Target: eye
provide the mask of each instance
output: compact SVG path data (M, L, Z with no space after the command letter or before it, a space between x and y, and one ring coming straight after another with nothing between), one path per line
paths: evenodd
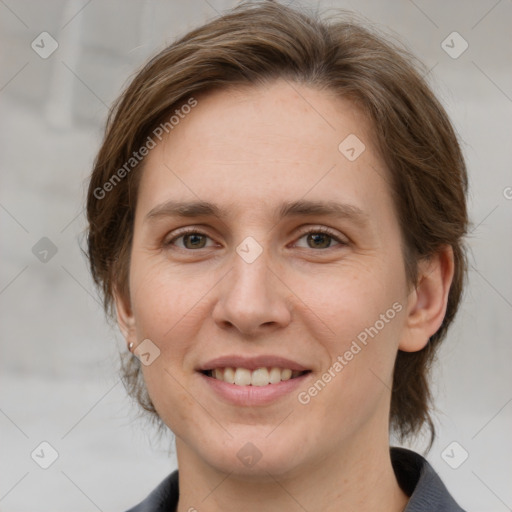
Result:
M318 227L304 232L299 238L294 246L307 249L328 249L334 246L345 246L349 243L343 240L336 233L326 228ZM165 246L174 246L184 250L198 250L213 247L215 242L207 235L197 230L191 229L179 232L170 239L165 242ZM209 240L212 243L208 244Z
M330 248L334 245L339 245L343 246L348 244L342 240L333 232L326 228L314 228L302 234L298 241L305 239L306 246L302 245L302 246L297 243L296 246L303 248L316 249L326 249Z
M195 230L190 230L182 232L178 235L166 241L165 244L166 246L171 245L175 245L182 249L188 250L203 249L211 246L206 245L208 240L211 240L209 236L205 234Z

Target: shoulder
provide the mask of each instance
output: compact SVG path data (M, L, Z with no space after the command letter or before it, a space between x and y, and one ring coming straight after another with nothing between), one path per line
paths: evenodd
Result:
M179 495L178 474L178 470L176 470L163 480L150 494L149 496L140 503L126 512L158 512L162 511L170 512L174 512L177 506Z
M435 471L425 458L413 451L402 448L391 448L391 458L394 470L399 484L405 493L410 497L409 502L404 512L464 512L464 510L456 503Z

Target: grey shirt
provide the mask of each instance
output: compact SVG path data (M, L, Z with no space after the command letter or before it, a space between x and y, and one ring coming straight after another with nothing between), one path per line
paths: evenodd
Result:
M464 512L453 499L431 465L420 455L412 451L401 448L391 448L391 461L399 484L402 489L410 498L407 506L404 512ZM176 470L167 477L147 498L138 505L132 508L127 512L175 512L179 496L178 471Z

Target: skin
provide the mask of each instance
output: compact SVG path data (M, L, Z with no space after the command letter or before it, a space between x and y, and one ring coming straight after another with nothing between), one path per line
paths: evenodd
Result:
M442 323L454 264L450 247L420 264L417 286L407 283L401 247L401 235L388 184L387 172L372 142L372 127L352 103L329 92L279 80L269 85L225 90L198 97L198 104L146 158L137 201L129 281L130 297L116 296L119 325L128 343L149 339L160 349L160 356L142 369L149 393L161 418L175 434L180 477L179 511L265 510L270 511L402 511L408 499L398 486L390 461L388 423L393 364L398 350L419 351ZM306 405L299 403L295 391L266 406L238 407L221 401L195 370L198 365L220 355L278 355L295 360L313 371L298 391L307 390L345 352L364 329L371 326L397 302L402 310ZM323 215L276 218L273 213L282 202L300 200L337 201L363 210L363 221ZM148 213L170 199L178 201L209 201L227 210L224 218L208 215L195 218L161 215L148 218ZM356 134L367 148L353 163L337 149L348 134ZM237 246L250 235L264 250L250 265L236 253ZM261 452L261 459L250 468L242 464L236 453L249 441ZM206 247L197 249L176 230L188 226L204 234ZM328 227L339 240L320 237L320 249L304 232Z

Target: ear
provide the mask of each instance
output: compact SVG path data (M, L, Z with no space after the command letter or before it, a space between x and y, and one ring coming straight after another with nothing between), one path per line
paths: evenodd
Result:
M117 322L120 330L128 345L136 342L135 321L130 301L127 293L121 293L118 289L114 289L114 298L116 310Z
M398 348L404 352L417 352L426 346L430 338L441 326L445 316L449 293L454 273L454 262L452 246L443 246L436 254L419 262L417 283L409 295L407 302L407 315L404 334Z

